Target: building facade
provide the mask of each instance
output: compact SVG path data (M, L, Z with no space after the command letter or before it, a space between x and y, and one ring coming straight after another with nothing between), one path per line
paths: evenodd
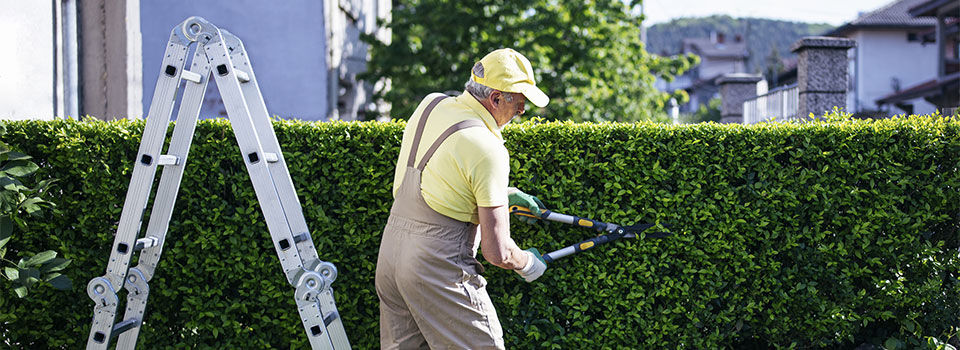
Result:
M935 29L922 34L922 41L926 43L934 43L937 49L936 62L932 67L936 72L936 76L931 79L917 83L878 99L877 104L899 106L919 98L934 105L944 114L951 115L957 113L957 108L960 103L960 2L953 0L927 0L913 7L909 11L910 15L920 18L926 18L935 20Z
M922 34L934 28L934 20L914 17L908 13L909 9L925 0L898 0L865 14L827 33L826 36L846 38L854 40L857 45L848 52L849 64L848 71L850 75L846 111L866 116L879 116L897 114L923 114L932 113L937 107L922 99L912 99L897 106L876 104L878 99L920 82L926 81L936 76L936 65L937 45L923 42Z
M690 53L698 55L701 60L700 64L671 82L657 80L656 87L662 91L686 90L690 99L688 103L679 106L679 113L694 113L699 106L707 104L711 98L719 97L719 87L715 82L717 78L725 74L746 72L746 63L749 55L746 43L741 35L735 35L730 39L723 33L713 32L709 38L688 38L683 40L682 53L686 54Z

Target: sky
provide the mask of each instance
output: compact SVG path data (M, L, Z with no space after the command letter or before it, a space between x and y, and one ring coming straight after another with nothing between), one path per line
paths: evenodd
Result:
M869 12L889 4L895 0L644 0L646 20L645 25L651 25L682 17L700 17L721 14L729 15L733 17L755 17L813 23L825 23L837 26L855 19L859 12Z

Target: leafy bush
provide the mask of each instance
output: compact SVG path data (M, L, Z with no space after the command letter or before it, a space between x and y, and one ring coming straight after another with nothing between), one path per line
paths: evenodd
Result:
M490 267L487 278L510 348L852 348L864 343L893 347L943 346L960 324L960 170L960 123L934 116L906 119L825 123L738 125L587 124L530 122L510 126L504 132L511 155L513 185L538 196L555 211L624 224L643 222L669 223L676 236L658 241L623 241L553 263L542 278L532 284L520 283L514 273ZM294 290L285 282L229 124L221 119L199 123L157 276L150 283L152 292L139 342L142 348L307 348L306 339L292 299ZM354 348L363 349L378 347L378 306L373 280L380 234L391 202L390 189L403 123L332 123L276 122L275 127L321 258L337 264L340 274L334 286L338 304ZM62 194L53 200L63 214L37 224L12 244L23 250L57 249L74 262L66 273L80 282L103 274L143 127L143 122L8 122L4 141L35 157L40 178L60 178ZM41 290L28 296L37 302L27 306L8 295L0 295L0 337L13 348L81 347L89 331L92 304L81 287L66 293ZM513 236L521 246L551 251L590 236L591 232L554 223L513 224Z
M29 155L13 151L4 143L0 141L0 265L5 265L2 276L12 283L14 292L20 299L27 295L31 287L41 283L48 283L60 290L71 288L72 282L68 277L60 273L71 261L56 257L58 252L49 250L38 253L23 252L26 256L15 263L7 258L7 246L17 229L24 229L28 223L22 216L37 218L43 209L53 205L42 197L49 196L49 187L55 181L51 179L41 181L33 188L26 186L22 181L34 174L38 168ZM0 137L7 131L0 124Z

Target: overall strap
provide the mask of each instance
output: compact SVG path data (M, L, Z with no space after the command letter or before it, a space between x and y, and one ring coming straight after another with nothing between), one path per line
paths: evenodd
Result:
M438 104L443 100L450 96L444 95L436 98L429 103L425 108L420 117L411 148L410 154L408 158L407 167L414 167L415 159L427 119L430 114L436 106Z
M447 137L460 130L473 127L486 127L480 120L474 119L468 119L457 123L451 126L438 137L424 155L417 167L418 170L423 171L427 163L440 145Z

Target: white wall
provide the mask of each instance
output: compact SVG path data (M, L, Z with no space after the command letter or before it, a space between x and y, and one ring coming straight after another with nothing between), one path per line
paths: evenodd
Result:
M54 94L54 81L56 74L54 44L55 46L53 5L52 1L34 1L0 0L0 47L4 48L4 54L0 55L0 119L52 119L55 113L56 101Z
M706 59L700 64L699 70L700 78L703 79L714 77L727 73L741 73L745 71L744 63L743 59L724 58L722 59Z
M856 97L859 104L859 110L878 110L875 100L895 92L891 82L895 78L899 80L901 90L906 89L916 84L936 78L937 48L935 42L923 45L919 42L907 42L907 30L889 30L885 31L859 31L850 37L857 41L857 86ZM914 104L914 114L930 114L937 108L921 99ZM894 107L893 112L901 112Z

